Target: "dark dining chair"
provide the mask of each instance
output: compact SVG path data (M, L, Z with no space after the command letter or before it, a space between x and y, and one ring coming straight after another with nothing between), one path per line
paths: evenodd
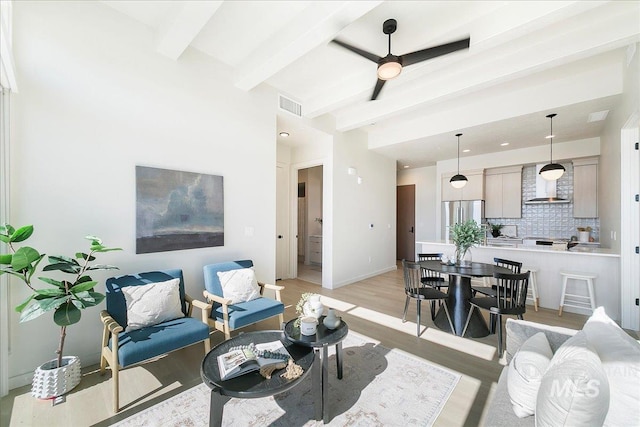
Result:
M442 290L443 287L448 287L448 282L446 282L443 276L438 272L422 268L421 275L421 282L438 290ZM443 253L418 253L418 261L425 261L434 260L441 261ZM436 305L436 300L430 301L431 315L432 320L435 319Z
M521 273L522 262L520 262L504 259L498 258L494 258L494 262L496 266L502 267L506 268L510 270L515 274ZM472 293L474 297L479 293L488 296L495 297L496 293L496 284L492 284L489 286L472 286Z
M419 263L410 262L402 260L406 301L402 321L406 323L406 316L409 304L411 298L415 299L417 304L417 336L420 337L421 321L421 302L426 301L445 300L448 296L444 293L434 288L423 283L422 278L421 267ZM452 321L446 303L444 303L444 309L452 331L455 330L453 326Z
M493 277L496 281L496 295L492 297L490 296L474 297L470 299L471 308L468 315L462 335L464 337L472 315L475 308L488 310L491 315L497 317L498 353L500 359L503 353L502 344L502 315L516 315L519 319L523 320L523 315L526 311L526 301L530 272L515 274L499 273L494 273Z

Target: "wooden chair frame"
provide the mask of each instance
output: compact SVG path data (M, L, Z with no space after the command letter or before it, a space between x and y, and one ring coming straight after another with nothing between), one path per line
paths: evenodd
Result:
M207 302L207 304L197 300L194 301L194 305L201 309L203 321L216 330L223 332L225 336L225 340L230 339L232 329L229 324L229 306L232 305L232 301L211 293L205 290L202 292ZM275 300L282 302L281 297L281 291L286 288L283 286L273 285L258 281L258 285L260 286L260 295L263 296L266 289L275 291ZM213 303L217 303L222 306L223 316L223 320L222 322L216 319L210 318L213 308ZM278 316L280 325L284 325L284 317L282 312ZM242 327L249 326L247 325L243 325ZM264 318L259 321L265 320Z
M120 365L118 359L118 349L119 347L118 336L124 329L106 310L102 310L100 314L100 318L103 324L102 347L100 359L100 375L104 375L106 370L107 365L111 368L113 385L113 410L115 413L119 412L119 371L123 369ZM187 317L191 317L193 306L198 307L207 306L203 302L196 300L185 294L185 301L187 305ZM209 337L204 342L205 355L211 350ZM130 366L135 366L161 356L159 355L154 357ZM109 339L112 339L111 348L109 348Z

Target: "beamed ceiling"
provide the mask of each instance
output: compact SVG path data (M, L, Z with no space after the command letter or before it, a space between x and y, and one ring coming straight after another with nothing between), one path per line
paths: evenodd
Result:
M548 113L558 113L554 121L555 143L601 136L605 121L588 122L589 113L615 109L623 91L623 70L640 36L640 1L179 1L105 1L107 5L150 27L154 34L157 52L178 61L186 49L197 49L229 67L236 77L235 86L249 92L263 83L302 105L302 118L279 112L278 129L292 135L282 142L294 146L310 140L309 122L330 114L338 131L361 130L369 134L369 148L397 160L399 166L421 167L456 157L456 133L462 132L461 147L472 150L466 156L548 144ZM397 19L398 29L392 36L392 53L398 55L469 37L470 48L406 67L398 77L387 82L376 101L369 101L376 81L376 64L331 42L334 37L379 56L387 55L388 39L381 26L389 18Z

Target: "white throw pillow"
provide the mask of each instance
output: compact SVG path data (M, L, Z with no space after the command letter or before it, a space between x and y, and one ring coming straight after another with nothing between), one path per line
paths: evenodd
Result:
M611 396L609 412L604 422L604 426L631 426L640 424L640 344L619 327L614 321L607 316L603 307L598 307L582 329L601 360L603 368L608 378Z
M536 399L543 376L547 370L553 355L548 340L543 332L539 332L527 339L523 344L509 364L508 373L508 380L507 384L509 396L513 407L514 412L518 417L523 418L534 414L536 406Z
M600 360L594 350L590 348L584 331L580 331L568 340L558 349L542 379L538 392L536 403L535 422L537 427L556 426L593 426L602 425L609 409L610 394L608 381Z
M221 272L217 272L222 288L224 298L231 300L233 304L249 301L260 297L260 289L256 279L254 270L251 268L246 268L242 269L238 269Z
M183 317L182 306L180 298L179 287L180 279L176 278L163 282L159 282L136 286L126 286L121 289L126 301L127 307L127 324L126 331L131 331L158 324L170 320Z

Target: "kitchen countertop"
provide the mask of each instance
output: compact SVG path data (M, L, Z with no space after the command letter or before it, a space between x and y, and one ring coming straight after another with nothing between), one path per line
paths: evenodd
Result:
M607 248L602 248L590 246L576 246L570 250L562 249L554 249L550 246L535 246L516 244L515 247L500 246L499 250L516 251L520 251L539 252L557 254L588 255L616 257L620 257L620 254L615 252L611 249ZM416 244L438 244L449 245L453 248L454 246L452 242L447 242L443 240L437 241L428 241L416 242ZM496 249L496 247L483 245L472 248L473 249ZM499 239L503 241L507 239Z
M471 248L471 257L475 262L493 263L495 258L501 258L519 261L523 264L523 268L536 270L536 279L540 306L552 310L558 310L561 297L562 283L561 272L568 271L588 272L596 276L594 289L597 306L604 306L608 314L617 321L621 318L620 255L609 248L595 248L591 246L583 246L583 250L577 251L578 246L569 251L565 249L561 250L555 250L549 246L531 246L517 245L517 247L501 246L480 246ZM455 247L451 242L439 241L423 241L416 244L417 253L424 253L441 252L449 256L453 255ZM590 310L568 306L565 311L581 314L589 314Z

